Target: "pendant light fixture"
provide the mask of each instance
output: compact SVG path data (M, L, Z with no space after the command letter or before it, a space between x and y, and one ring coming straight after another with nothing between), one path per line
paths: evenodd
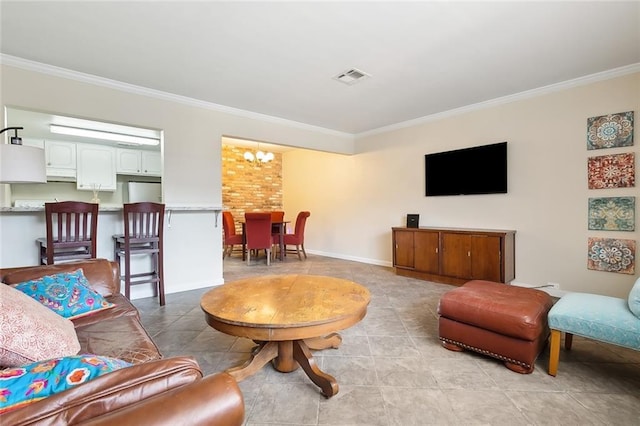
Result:
M244 154L244 159L249 162L259 164L263 163L267 163L271 161L275 158L274 154L271 152L264 152L260 149L260 145L258 142L258 149L255 154L248 149Z

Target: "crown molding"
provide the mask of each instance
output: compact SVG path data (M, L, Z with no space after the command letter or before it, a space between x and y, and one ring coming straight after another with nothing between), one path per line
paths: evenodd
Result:
M390 125L355 134L343 132L249 111L222 105L109 79L42 63L6 54L0 54L0 64L10 66L53 76L82 82L130 93L178 103L261 121L320 133L351 140L356 140L361 138L428 123L476 111L569 89L623 76L634 73L640 72L640 63L633 64L522 92L445 111Z
M314 132L343 138L353 141L355 135L343 132L272 116L217 104L188 97L174 94L118 81L42 63L6 54L0 54L0 64L61 78L68 79L138 95L145 96L186 105L215 111L232 115Z
M388 132L449 118L471 112L489 108L565 90L575 87L582 86L627 75L640 72L640 63L637 63L625 66L554 84L522 92L445 111L402 122L355 134L356 139Z

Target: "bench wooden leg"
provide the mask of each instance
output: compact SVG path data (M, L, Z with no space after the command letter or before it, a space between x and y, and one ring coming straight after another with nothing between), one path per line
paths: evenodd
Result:
M562 331L551 329L550 346L550 352L549 359L548 374L555 377L557 373L559 359L560 343Z

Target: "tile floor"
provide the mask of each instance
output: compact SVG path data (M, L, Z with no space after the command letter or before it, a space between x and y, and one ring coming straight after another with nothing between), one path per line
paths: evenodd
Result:
M321 369L335 377L340 385L339 393L327 400L301 370L286 374L277 372L269 364L255 375L241 382L246 408L245 425L368 425L640 425L640 352L575 337L572 352L561 354L558 376L554 378L546 374L548 354L543 352L532 375L520 375L505 368L501 362L469 352L455 353L441 347L438 340L437 311L438 300L451 286L396 276L391 268L312 255L304 262L291 255L283 262L275 261L268 268L263 260L248 266L235 256L224 260L224 276L226 282L255 275L299 273L334 276L355 281L368 287L373 297L364 321L342 333L343 341L341 348L318 351L313 355ZM190 355L196 357L207 375L239 364L248 359L253 342L229 336L207 327L198 301L206 289L167 295L166 307L160 307L155 299L138 299L133 302L140 309L143 322L165 356Z

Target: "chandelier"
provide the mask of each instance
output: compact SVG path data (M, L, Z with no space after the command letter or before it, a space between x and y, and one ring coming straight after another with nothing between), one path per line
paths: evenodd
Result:
M250 151L246 151L244 154L244 159L249 162L261 164L259 163L268 163L274 159L274 154L271 152L263 152L258 145L258 149L255 154Z

